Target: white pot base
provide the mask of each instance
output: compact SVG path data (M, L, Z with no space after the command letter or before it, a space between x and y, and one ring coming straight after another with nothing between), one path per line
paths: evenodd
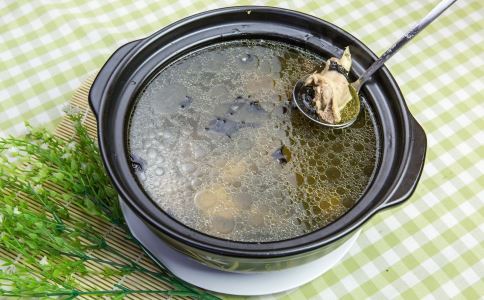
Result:
M149 229L120 198L120 203L128 226L132 234L141 244L154 261L162 264L178 277L198 287L218 293L247 296L257 296L284 292L298 287L311 281L320 276L339 262L355 242L360 233L360 229L345 242L337 248L324 256L306 264L282 270L258 273L235 273L222 271L210 268L175 250Z

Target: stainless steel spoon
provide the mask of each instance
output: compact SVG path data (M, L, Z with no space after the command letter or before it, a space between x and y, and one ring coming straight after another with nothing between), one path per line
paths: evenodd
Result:
M350 101L355 101L352 115L347 118L340 123L334 124L328 123L321 119L319 117L305 95L304 82L307 77L304 78L298 81L295 86L293 92L293 98L297 107L306 117L319 124L327 127L336 128L342 128L350 126L356 120L361 109L360 101L358 94L362 86L370 79L373 74L383 66L385 62L401 49L402 47L439 16L449 7L458 0L443 0L429 13L418 23L395 43L378 59L355 81L350 84L354 98Z

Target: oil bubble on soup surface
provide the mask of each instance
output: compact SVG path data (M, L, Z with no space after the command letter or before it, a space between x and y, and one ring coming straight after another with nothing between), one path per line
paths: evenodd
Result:
M322 64L323 59L302 49L277 42L260 40L240 40L213 45L193 52L164 68L146 87L139 97L131 117L129 132L130 161L141 186L160 208L184 224L203 233L230 240L250 242L264 242L288 239L322 228L340 217L354 205L367 187L378 159L379 145L374 119L368 105L352 127L339 131L317 127L291 108L290 97L294 83L304 74L312 73Z

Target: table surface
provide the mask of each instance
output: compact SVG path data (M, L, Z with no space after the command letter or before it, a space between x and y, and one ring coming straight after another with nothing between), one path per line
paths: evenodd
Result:
M427 133L428 149L425 168L416 192L402 205L379 213L363 226L363 231L356 244L342 262L321 277L292 292L263 298L300 299L370 298L381 299L395 298L414 299L484 299L484 55L484 6L481 0L460 0L386 64L399 84L411 111ZM375 53L380 54L439 1L421 0L398 1L390 0L263 1L211 0L90 1L68 0L34 1L2 0L0 4L0 135L22 134L24 121L53 128L62 115L62 108L82 81L101 67L110 54L123 43L146 36L172 22L197 12L227 6L251 4L284 7L308 13L334 23L366 43Z

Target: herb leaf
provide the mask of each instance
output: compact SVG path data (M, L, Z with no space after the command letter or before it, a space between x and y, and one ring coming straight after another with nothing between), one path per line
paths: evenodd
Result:
M0 261L0 296L49 298L57 296L67 299L90 295L108 296L114 299L120 299L130 294L157 294L169 296L185 296L200 299L219 299L214 296L191 286L176 277L164 268L151 269L130 256L129 252L121 251L108 236L97 228L102 220L124 236L127 244L140 252L139 244L129 233L122 216L116 192L104 170L97 146L81 122L81 114L70 114L69 118L73 125L75 134L72 138L65 140L42 129L35 130L28 124L29 133L23 137L0 138L0 252L4 256ZM171 289L135 289L124 284L113 285L111 289L94 290L85 288L78 279L86 276L119 277L130 275L149 277L160 283L159 286L171 286ZM83 216L72 212L69 207L84 211Z

